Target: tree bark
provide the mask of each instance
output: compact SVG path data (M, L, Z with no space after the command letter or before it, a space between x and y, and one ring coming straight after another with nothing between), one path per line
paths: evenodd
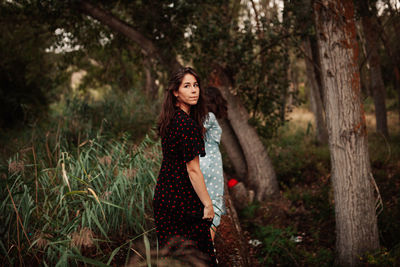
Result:
M322 90L321 82L316 81L321 77L317 73L316 66L314 65L319 65L317 60L313 56L309 36L303 42L304 51L306 56L305 58L306 70L307 77L309 84L309 96L310 106L315 118L316 130L316 138L319 144L328 144L328 134L326 126L325 117L325 111L323 107L322 97L320 93Z
M278 184L273 166L265 148L260 139L255 129L248 124L249 115L247 111L236 96L231 93L230 90L232 86L230 80L225 73L220 67L216 67L210 79L211 83L214 86L220 89L221 93L228 103L228 119L238 139L246 159L248 173L247 174L247 185L254 190L256 199L261 201L267 198L277 196L279 192Z
M381 133L388 137L389 135L387 123L387 114L385 96L385 89L382 77L380 58L378 51L378 44L379 36L377 30L376 24L371 16L364 15L361 19L366 42L367 54L369 65L370 85L373 96L375 109L376 123L376 131Z
M219 123L222 129L222 135L221 142L234 168L235 172L242 181L246 178L247 168L244 156L238 140L228 120L229 119L219 119Z
M367 252L379 249L379 240L373 188L373 179L371 171L367 143L367 136L365 118L360 93L360 82L358 64L358 46L356 38L354 19L354 8L352 0L327 0L315 4L316 25L321 57L321 72L326 92L325 107L328 130L332 169L332 181L334 192L335 205L337 264L341 266L355 266L360 264L359 257Z

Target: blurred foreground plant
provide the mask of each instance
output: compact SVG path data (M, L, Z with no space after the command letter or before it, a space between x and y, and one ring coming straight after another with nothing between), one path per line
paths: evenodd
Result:
M167 267L171 266L178 267L183 267L187 266L196 267L208 267L207 259L209 257L197 249L195 243L189 240L183 240L178 235L170 239L167 246L160 249L151 249L146 235L144 235L144 240L143 244L139 244L138 249L134 251L136 253L129 261L128 267L151 266L153 265L161 267Z

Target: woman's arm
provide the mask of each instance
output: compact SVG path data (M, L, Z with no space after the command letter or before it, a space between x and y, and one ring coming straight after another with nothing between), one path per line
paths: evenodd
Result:
M207 190L204 179L203 175L200 169L199 158L197 155L194 159L189 162L186 163L187 169L190 179L192 185L195 191L205 208L204 207L204 212L203 219L213 219L214 215L213 205L210 197Z

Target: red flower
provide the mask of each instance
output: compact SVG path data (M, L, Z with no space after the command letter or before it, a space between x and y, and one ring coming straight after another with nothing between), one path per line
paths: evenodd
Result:
M229 180L228 183L228 187L231 188L237 184L239 182L235 179L233 178Z

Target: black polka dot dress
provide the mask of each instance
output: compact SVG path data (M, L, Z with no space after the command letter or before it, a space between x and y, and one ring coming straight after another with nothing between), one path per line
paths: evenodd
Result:
M161 248L170 245L171 238L179 237L182 241L189 240L194 242L198 249L209 257L209 266L217 266L216 261L215 254L210 233L211 222L202 219L204 207L196 193L190 181L187 170L186 163L192 161L197 155L205 156L205 151L203 139L200 130L194 120L182 110L177 107L174 117L167 129L167 133L162 139L163 160L155 189L153 203L155 220L159 245Z

